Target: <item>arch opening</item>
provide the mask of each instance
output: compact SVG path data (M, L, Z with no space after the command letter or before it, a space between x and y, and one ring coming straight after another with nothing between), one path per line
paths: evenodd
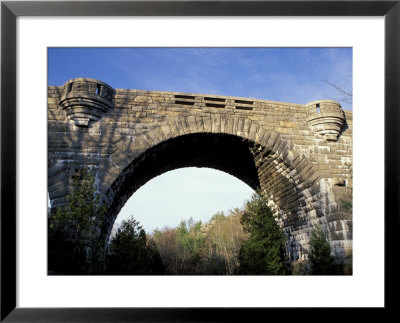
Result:
M111 186L112 197L112 201L109 206L110 221L109 225L112 225L120 210L135 191L145 184L151 179L164 173L173 170L186 167L206 167L222 171L236 177L255 190L260 189L260 184L256 167L252 151L253 143L236 136L221 134L198 133L200 134L190 134L167 140L149 149L134 160L125 168Z
M185 167L166 172L152 179L138 189L128 200L116 218L113 231L125 220L133 216L149 235L157 229L173 228L178 226L182 220L187 220L191 218L196 222L201 221L204 225L217 213L229 214L233 209L241 209L254 193L253 189L237 178L224 172L208 168Z
M307 244L308 235L312 228L313 221L320 221L321 214L314 209L313 203L324 198L320 193L317 173L305 158L294 151L290 142L284 140L273 134L267 135L271 139L263 144L235 135L216 133L192 133L168 139L146 150L127 165L119 174L112 184L106 195L109 203L109 216L104 228L107 241L119 212L134 192L154 177L172 170L185 167L206 167L216 169L235 176L255 190L261 189L271 201L270 206L279 218L279 223L288 238L288 252L290 260L294 260L304 257L301 244Z

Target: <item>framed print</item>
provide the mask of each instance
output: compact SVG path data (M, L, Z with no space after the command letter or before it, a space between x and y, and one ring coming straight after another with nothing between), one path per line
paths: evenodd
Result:
M246 316L267 315L267 311L299 310L303 308L376 308L390 310L396 305L391 293L398 282L390 261L395 253L393 238L398 232L398 163L399 53L399 24L400 4L396 1L125 1L118 2L3 1L1 7L1 186L1 320L6 322L31 321L74 322L95 321L240 321ZM355 261L353 275L338 277L234 277L192 277L178 276L165 278L157 276L128 277L120 276L60 276L48 274L44 269L47 258L42 249L46 245L47 229L40 214L46 211L40 192L47 184L47 168L42 156L47 156L48 129L46 114L47 87L50 76L48 62L52 49L64 47L84 48L167 47L230 47L353 47L354 85L354 158L355 170L354 212L355 219L354 238ZM113 87L101 81L71 77L62 88L65 108L82 87L93 89L100 110L112 104ZM208 96L200 98L176 92L171 100L179 106L203 104L206 108L221 109L225 98ZM82 132L100 117L91 105L89 116L81 111L69 112L71 127L78 127ZM253 103L239 98L231 98L235 113L247 113ZM333 128L319 129L326 141L333 141L338 135ZM318 101L312 108L319 113L326 108ZM337 179L338 191L347 185L346 181ZM297 295L301 291L301 295L282 302L286 295ZM134 95L143 104L146 95ZM149 117L139 113L134 117ZM161 159L169 162L167 154ZM143 144L139 139L134 145ZM324 297L316 297L323 291Z

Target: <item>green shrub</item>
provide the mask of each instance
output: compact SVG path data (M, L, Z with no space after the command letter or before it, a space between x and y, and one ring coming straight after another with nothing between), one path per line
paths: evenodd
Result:
M331 255L331 248L329 243L326 239L325 235L322 229L318 226L313 229L310 241L310 249L309 258L311 266L311 275L331 275L335 273L333 262L334 262L334 256Z

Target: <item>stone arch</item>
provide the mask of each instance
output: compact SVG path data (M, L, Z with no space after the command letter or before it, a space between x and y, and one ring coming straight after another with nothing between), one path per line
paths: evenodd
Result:
M325 215L328 195L324 190L318 171L303 154L299 154L291 141L272 131L268 131L253 121L242 117L213 116L209 118L179 117L176 121L156 124L139 136L133 137L128 136L117 144L117 149L111 157L112 167L99 179L103 184L103 192L110 209L110 216L106 235L108 235L121 208L134 192L150 179L167 171L186 166L210 167L221 170L236 176L254 189L260 188L267 194L276 213L280 215L280 223L288 238L287 246L291 260L302 259L306 253L310 233L313 224L326 222ZM334 207L336 201L329 201L329 207Z
M288 236L288 245L293 259L304 258L308 245L309 234L314 224L321 224L338 258L343 259L344 252L351 252L352 246L351 225L352 217L351 210L344 210L341 198L351 204L352 192L352 114L348 111L344 113L337 102L322 100L303 105L261 100L171 92L113 89L105 83L91 79L75 79L69 81L62 87L49 87L48 110L48 187L52 208L62 204L70 189L71 178L77 170L84 168L95 170L98 191L112 209L112 204L122 205L135 189L124 191L121 185L127 185L134 165L149 165L153 153L163 147L165 151L182 141L190 141L195 148L199 141L215 144L221 148L224 144L244 150L242 164L248 164L247 173L241 166L226 168L224 161L215 161L212 166L232 173L254 187L258 185L266 192L271 201L271 205L281 217L281 223ZM109 229L118 210L116 206L108 224ZM168 169L155 165L159 171ZM176 159L173 167L179 167Z

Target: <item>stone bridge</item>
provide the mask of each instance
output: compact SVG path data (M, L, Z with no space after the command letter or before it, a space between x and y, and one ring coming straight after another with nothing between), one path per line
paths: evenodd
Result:
M134 192L152 178L173 169L190 166L214 168L236 176L255 190L261 188L269 198L278 220L287 236L287 246L291 261L306 259L312 227L319 224L327 235L337 259L343 260L352 254L352 111L343 111L339 103L331 100L318 100L305 105L254 99L187 93L115 89L101 81L85 78L78 78L67 81L64 86L48 86L48 191L52 207L58 206L69 192L72 176L81 169L91 169L95 171L97 189L109 207L108 221L103 229L107 238L120 210Z

